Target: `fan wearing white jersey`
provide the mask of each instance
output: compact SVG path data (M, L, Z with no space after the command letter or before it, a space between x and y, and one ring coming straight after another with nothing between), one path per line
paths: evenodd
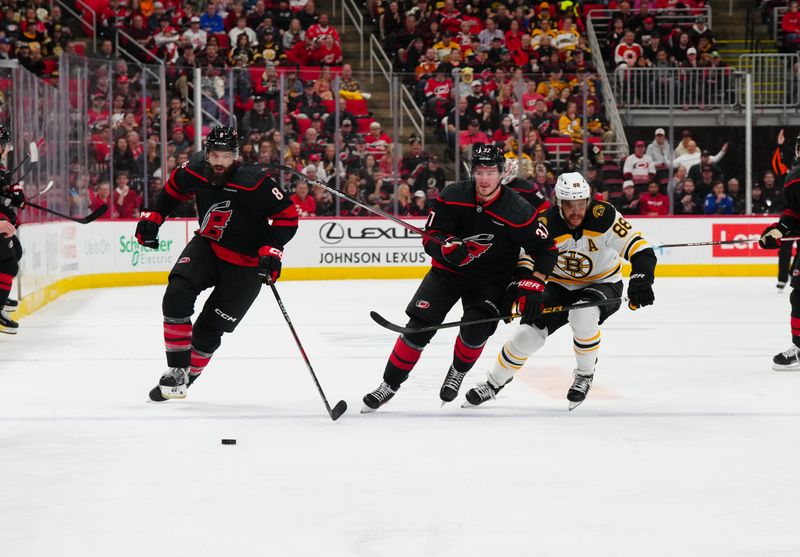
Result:
M580 173L566 173L559 176L555 188L557 203L538 218L550 231L559 252L557 265L550 276L544 292L544 307L576 304L580 302L620 298L623 292L622 259L630 261L632 269L628 287L628 298L631 309L653 304L655 299L652 287L657 260L654 251L641 234L610 204L591 199L590 186ZM557 313L544 313L530 320L524 307L517 306L517 311L522 314L521 324L502 349L485 382L468 391L465 406L476 406L493 398L525 363L529 356L542 348L548 336L568 322L572 330L576 364L573 383L567 394L570 411L585 400L592 383L601 340L600 325L621 306L619 301L604 305ZM532 268L532 261L523 253L518 268L523 278Z

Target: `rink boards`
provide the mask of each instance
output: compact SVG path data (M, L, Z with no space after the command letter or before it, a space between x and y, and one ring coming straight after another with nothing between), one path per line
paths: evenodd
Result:
M160 244L157 249L143 248L134 238L135 220L98 222L87 225L64 222L24 225L19 232L25 251L16 288L22 303L16 317L23 317L65 292L83 288L156 284L165 282L167 273L197 228L196 219L172 219L163 224L159 233ZM397 224L376 218L308 218L302 220L298 233L286 249L282 280L409 278L422 276L430 266L430 257L423 251L419 235ZM662 249L657 247L660 243L682 243L757 238L765 226L776 219L771 217L679 217L631 219L635 230L640 230L655 247L659 259L658 276L770 276L776 272L776 252L759 249L755 243L738 245L691 247ZM407 219L417 227L424 227L425 218Z

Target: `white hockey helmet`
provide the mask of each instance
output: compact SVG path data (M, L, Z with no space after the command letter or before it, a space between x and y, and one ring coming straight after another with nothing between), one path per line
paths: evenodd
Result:
M591 187L582 175L577 172L572 172L568 173L564 173L558 176L555 187L555 193L558 206L561 207L561 202L565 200L570 201L584 199L590 200L591 196Z

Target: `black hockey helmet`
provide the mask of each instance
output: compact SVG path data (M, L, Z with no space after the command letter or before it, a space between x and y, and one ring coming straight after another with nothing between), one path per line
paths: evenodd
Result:
M501 149L494 144L474 143L471 162L472 172L478 166L497 166L498 172L502 175L504 171L504 166L506 160Z
M206 137L205 146L206 157L211 150L225 151L229 151L233 152L234 158L238 156L239 139L238 134L234 128L222 126L215 126Z
M2 125L0 125L0 145L4 145L10 142L11 140L11 136L6 127Z

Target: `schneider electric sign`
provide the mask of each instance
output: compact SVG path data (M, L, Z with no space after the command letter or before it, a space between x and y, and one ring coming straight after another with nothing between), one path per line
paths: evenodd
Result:
M123 255L131 267L156 267L160 268L173 262L180 249L176 250L175 241L172 239L161 239L158 246L152 249L140 245L134 236L124 234L119 236L118 241L119 253Z

